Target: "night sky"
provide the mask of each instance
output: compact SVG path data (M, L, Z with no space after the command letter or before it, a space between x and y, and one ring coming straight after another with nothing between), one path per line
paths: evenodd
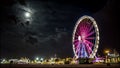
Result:
M74 56L72 48L72 35L74 27L78 19L83 15L89 15L96 19L100 32L100 42L98 52L97 54L103 55L103 50L107 48L108 49L113 49L115 48L120 54L120 49L119 42L118 37L119 39L119 30L118 26L119 22L118 11L120 7L115 0L107 0L109 1L101 0L75 0L71 0L73 1L66 0L67 2L63 0L4 0L0 2L1 7L0 8L2 9L0 13L1 18L0 19L0 52L1 58L11 58L26 57L33 58L36 56L48 58L50 57L54 57L55 53L58 57L62 58L67 57L72 57ZM32 16L28 18L24 16L26 12L29 12Z

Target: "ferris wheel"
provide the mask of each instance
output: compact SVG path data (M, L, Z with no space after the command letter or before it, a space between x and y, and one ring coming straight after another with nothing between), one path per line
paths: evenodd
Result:
M72 42L73 46L73 50L76 58L94 58L96 54L98 48L99 40L99 30L95 20L90 16L85 15L80 18L79 19L76 24L73 32Z

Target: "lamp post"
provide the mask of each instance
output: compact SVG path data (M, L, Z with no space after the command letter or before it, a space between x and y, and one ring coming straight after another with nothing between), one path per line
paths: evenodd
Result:
M107 54L106 57L106 63L108 63L108 58L109 50L106 50L105 53Z

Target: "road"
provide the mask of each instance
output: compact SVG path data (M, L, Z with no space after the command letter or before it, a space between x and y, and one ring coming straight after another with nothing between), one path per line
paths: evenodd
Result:
M97 67L102 68L120 68L120 64L110 64L110 66L109 66L106 64L76 64L72 65L72 64L58 65L48 65L34 64L0 64L1 68L16 68L20 67L21 68L28 67L37 68L35 67L40 68L44 68L42 67L46 68L44 67L49 68L99 68Z

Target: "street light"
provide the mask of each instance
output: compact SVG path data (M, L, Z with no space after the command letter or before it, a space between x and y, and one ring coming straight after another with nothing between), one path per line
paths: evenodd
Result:
M107 62L108 59L108 55L110 51L109 50L105 50L106 55L107 53L106 58L106 64L108 61Z
M107 50L104 52L108 55L109 54L109 50Z

